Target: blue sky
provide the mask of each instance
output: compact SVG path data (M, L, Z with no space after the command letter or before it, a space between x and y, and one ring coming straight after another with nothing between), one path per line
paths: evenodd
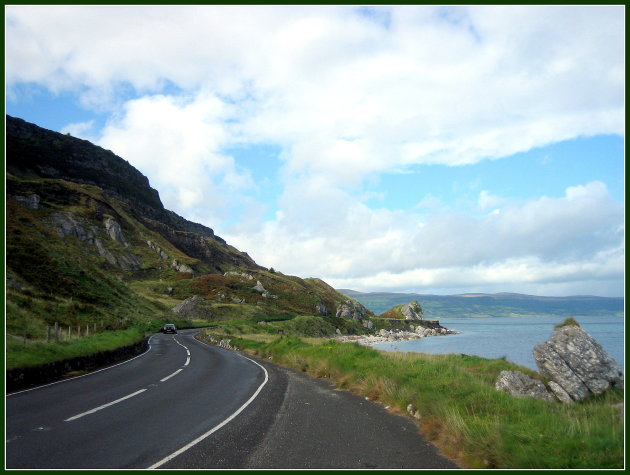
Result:
M573 6L368 7L318 6L7 6L6 10L6 112L44 127L87 139L115 152L146 174L167 208L206 225L261 264L292 275L320 277L338 288L436 293L509 291L545 295L624 295L624 202L625 28L623 7Z

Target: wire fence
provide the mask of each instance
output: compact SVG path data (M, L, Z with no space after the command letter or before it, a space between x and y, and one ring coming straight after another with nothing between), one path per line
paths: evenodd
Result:
M48 325L46 328L45 336L37 338L25 330L22 335L6 334L14 340L20 340L24 344L36 342L66 342L86 337L104 331L104 322L64 327L56 322L52 325Z

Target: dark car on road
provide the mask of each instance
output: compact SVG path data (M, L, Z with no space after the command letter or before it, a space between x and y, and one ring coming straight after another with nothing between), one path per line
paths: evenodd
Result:
M172 333L177 334L177 330L175 325L173 324L165 324L162 330L163 333Z

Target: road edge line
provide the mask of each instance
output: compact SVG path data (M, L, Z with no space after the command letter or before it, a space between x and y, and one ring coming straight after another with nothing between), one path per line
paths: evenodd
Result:
M122 362L93 371L89 372L85 374L64 379L43 385L19 391L6 394L6 397L8 397L43 388L57 384L67 382L76 379L92 375L130 362L147 354L152 348L151 343L151 339L156 335L152 335L147 342L148 346L147 350L141 354L129 359Z

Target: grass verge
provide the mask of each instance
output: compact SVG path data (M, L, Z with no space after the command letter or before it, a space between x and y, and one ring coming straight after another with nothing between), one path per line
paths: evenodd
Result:
M86 356L134 344L141 340L144 336L143 330L135 327L124 330L105 332L82 338L64 342L32 342L25 344L18 340L12 339L7 339L6 370L18 368L31 367L81 356Z
M414 406L416 423L423 434L448 456L466 468L572 469L579 468L622 468L624 463L624 426L618 403L623 401L623 391L610 391L600 396L573 404L549 403L529 398L515 398L494 389L494 383L501 370L517 369L534 375L532 371L501 359L492 360L466 355L431 355L412 353L386 353L352 344L330 341L309 343L297 337L247 339L243 336L229 336L232 346L263 358L270 358L276 363L303 371L312 376L328 378L342 389L348 390L389 407L394 412L406 414L409 404ZM214 334L215 338L227 338Z

